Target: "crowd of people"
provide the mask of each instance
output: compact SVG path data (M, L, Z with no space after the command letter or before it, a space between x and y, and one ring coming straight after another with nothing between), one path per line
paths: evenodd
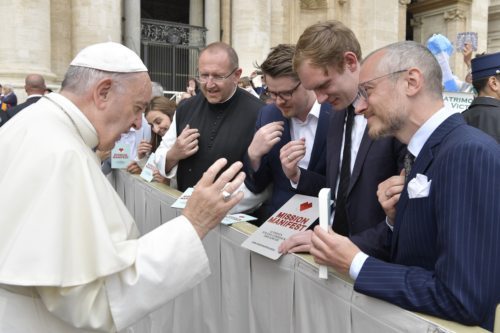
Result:
M498 260L500 256L500 207L497 200L500 187L500 52L470 59L472 84L479 95L462 115L447 108L443 101L443 70L435 55L426 46L408 41L387 45L362 58L361 46L353 32L340 21L323 21L306 28L295 45L277 44L250 77L242 77L237 52L222 41L210 44L199 53L198 76L189 80L185 94L179 104L163 96L163 89L152 83L140 58L124 46L111 42L92 45L81 51L70 64L59 93L45 94L44 78L35 74L26 77L27 101L14 108L4 85L5 123L0 130L0 151L5 161L0 166L0 263L0 299L8 309L0 314L0 332L14 326L19 332L35 326L38 332L116 331L122 329L204 279L210 271L201 239L230 211L250 212L262 223L295 194L318 195L320 188L330 187L334 206L331 228L326 231L317 226L286 239L278 250L283 253L310 252L316 262L350 275L356 291L399 305L406 309L492 330L500 292ZM142 237L137 232L134 221L104 175L110 171L110 152L116 144L129 144L132 158L126 170L139 174L150 154L154 153L154 180L181 190L196 188L181 215ZM261 74L262 88L257 90L252 80ZM466 63L470 55L469 48L463 53ZM109 54L116 55L116 61L109 62Z

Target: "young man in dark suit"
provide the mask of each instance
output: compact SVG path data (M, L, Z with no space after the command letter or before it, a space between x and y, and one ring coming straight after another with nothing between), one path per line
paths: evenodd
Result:
M391 302L409 310L421 312L470 325L479 325L489 330L493 329L495 307L500 303L500 267L497 262L500 255L500 223L500 206L498 202L498 190L500 186L500 146L489 136L465 123L462 116L445 107L442 96L441 70L434 56L421 44L406 41L393 44L376 51L364 60L360 75L359 100L355 112L367 117L370 136L374 138L392 135L408 145L409 155L405 164L405 176L393 176L379 186L378 197L387 214L387 219L378 230L381 238L385 238L388 252L383 261L375 254L361 251L351 240L332 231L327 232L318 227L313 231L311 252L317 263L329 265L344 273L348 272L355 281L354 287L356 291Z
M328 21L315 24L307 28L298 40L294 57L294 67L304 87L314 91L319 103L331 103L332 109L327 138L327 182L326 186L331 188L335 205L333 229L344 235L354 235L373 226L386 215L377 200L376 192L378 184L393 175L399 174L406 147L394 138L386 138L375 141L369 137L364 116L354 116L354 104L357 97L361 54L360 45L352 31L339 21ZM283 243L279 249L283 252L309 252L312 230L295 234ZM364 239L359 239L360 247Z
M317 196L320 189L325 186L326 160L326 139L331 106L327 103L321 106L317 101L314 92L305 89L302 85L292 66L292 61L295 49L294 45L280 44L272 49L260 67L267 84L266 94L275 102L261 109L256 123L255 134L245 157L244 167L248 177L245 182L246 186L254 193L261 193L272 183L272 197L261 207L259 216L262 222L282 206L296 193Z

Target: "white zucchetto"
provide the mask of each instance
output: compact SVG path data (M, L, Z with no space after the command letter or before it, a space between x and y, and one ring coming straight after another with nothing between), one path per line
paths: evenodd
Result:
M91 45L81 50L69 65L74 66L85 67L104 71L120 73L147 72L148 70L138 55L132 50L121 44L113 42L105 42Z

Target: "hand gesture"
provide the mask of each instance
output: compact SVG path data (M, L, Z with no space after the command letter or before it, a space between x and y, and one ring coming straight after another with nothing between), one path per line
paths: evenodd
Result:
M404 187L405 179L405 173L404 168L399 176L393 176L384 181L378 185L377 196L380 204L384 210L386 214L388 222L392 225L394 224L396 213L396 205L399 200L402 191Z
M472 44L468 43L464 43L464 46L462 52L463 56L463 60L464 62L467 66L469 69L471 66L471 62L473 50Z
M165 184L166 185L170 185L170 179L167 178L162 176L158 170L154 170L153 173L153 180L159 183Z
M349 238L340 235L334 232L330 227L328 231L323 230L320 226L316 226L312 235L311 242L312 243L310 251L311 255L313 255L315 262L319 264L331 266L341 273L348 274L350 266L356 254L360 251L358 247L351 242Z
M187 124L181 133L177 138L174 144L170 150L168 154L168 158L175 161L179 161L187 158L191 156L197 152L199 148L198 143L198 139L200 135L198 129L191 129Z
M280 244L277 252L285 254L288 253L293 253L304 252L309 253L311 246L311 240L313 232L312 230L306 230L295 234L291 236Z
M298 166L299 161L304 158L306 151L305 140L306 139L302 138L298 140L291 141L282 147L280 151L280 159L284 173L294 184L298 184L300 177L300 169Z
M137 150L137 154L139 159L143 159L146 156L150 154L152 150L152 146L151 143L145 140L141 140L141 141L138 146Z
M224 218L232 207L236 205L243 197L243 192L234 193L240 186L243 182L245 178L245 173L240 171L243 163L239 162L234 163L216 179L217 175L228 162L223 158L218 160L208 168L196 185L193 192L186 205L183 214L192 224L201 238L202 238ZM226 193L231 195L226 197Z
M111 156L111 150L104 151L97 149L96 150L96 154L100 160L101 162L105 160Z
M278 121L276 122L272 122L263 126L256 132L250 145L248 149L248 153L253 169L255 170L259 169L261 158L271 150L274 145L280 141L283 133L284 127L284 121Z
M129 165L128 165L126 170L130 173L133 174L139 174L143 171L142 170L138 164L134 161L131 161Z

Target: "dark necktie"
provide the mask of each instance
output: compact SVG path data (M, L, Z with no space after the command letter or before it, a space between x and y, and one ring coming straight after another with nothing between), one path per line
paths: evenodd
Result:
M346 209L346 200L350 182L351 170L350 172L351 158L351 134L354 121L354 108L350 105L347 110L346 123L344 134L344 145L343 154L340 172L340 177L335 204L335 215L333 225L333 230L341 235L348 236L349 232L349 228Z
M404 162L405 178L405 185L408 181L408 177L409 178L412 167L415 157L409 152L407 152L404 158Z

